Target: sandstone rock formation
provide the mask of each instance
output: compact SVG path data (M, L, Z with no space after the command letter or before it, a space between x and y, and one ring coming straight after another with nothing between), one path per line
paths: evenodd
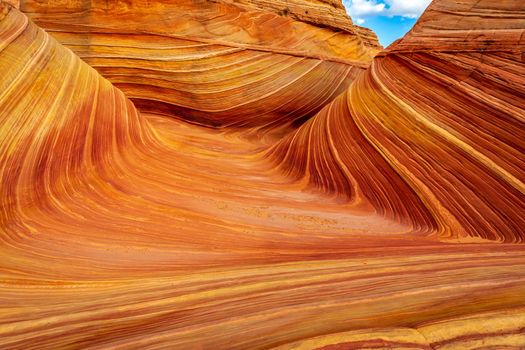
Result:
M338 1L300 1L278 2L252 1L21 1L20 11L0 0L0 349L340 349L385 348L398 349L525 348L525 285L524 178L524 6L515 1L434 1L410 34L372 59L378 50L374 37L350 22Z
M142 110L184 119L193 123L217 127L252 127L261 126L286 129L290 124L299 123L312 116L325 104L347 88L358 72L367 67L380 48L376 38L355 27L344 11L341 3L316 1L304 6L304 2L234 1L110 1L94 0L79 2L67 2L55 0L43 2L32 0L22 2L22 8L33 20L92 66L119 88ZM320 26L309 24L315 20Z
M353 201L369 201L376 210L392 218L410 223L418 231L431 231L443 238L472 237L520 244L525 238L525 157L523 151L525 136L524 122L525 118L524 40L525 6L517 1L498 2L497 9L492 1L434 1L410 33L377 57L371 67L355 81L351 88L298 130L278 143L269 154L287 172L298 178L306 177L313 186L325 192L346 196Z

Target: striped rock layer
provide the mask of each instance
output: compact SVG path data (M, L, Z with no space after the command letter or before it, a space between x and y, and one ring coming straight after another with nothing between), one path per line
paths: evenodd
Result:
M0 1L0 349L516 349L525 348L525 257L523 223L524 99L523 6L515 1L460 1L435 1L408 36L370 61L375 52L367 34L344 19L339 2L286 2L290 10L281 13L279 2L150 2L21 1L20 11Z
M354 26L339 2L313 1L305 5L304 1L177 1L105 1L101 0L79 1L40 1L28 0L21 2L21 8L39 25L97 70L130 98L139 109L182 119L197 124L216 127L261 127L275 131L304 121L319 111L321 107L347 88L356 75L370 64L372 58L380 49L377 38L360 27ZM311 87L307 93L303 86Z
M371 67L357 78L350 88L294 133L287 136L270 150L269 155L284 171L297 179L302 179L321 191L345 197L354 202L370 202L376 210L397 221L408 223L418 232L431 232L445 239L467 238L522 243L525 239L525 124L525 5L518 1L502 1L496 5L491 1L434 1L409 34L375 58Z

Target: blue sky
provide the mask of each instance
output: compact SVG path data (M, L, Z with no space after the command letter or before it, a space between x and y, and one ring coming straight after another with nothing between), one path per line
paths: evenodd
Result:
M402 37L405 33L411 29L421 14L432 0L342 0L345 6L354 23L371 29L377 34L381 44L386 47L395 40Z

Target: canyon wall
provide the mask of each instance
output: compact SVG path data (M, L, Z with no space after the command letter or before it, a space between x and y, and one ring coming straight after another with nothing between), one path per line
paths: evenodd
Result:
M374 35L352 24L338 1L199 1L21 1L19 10L0 0L0 349L342 349L387 348L394 349L523 348L525 323L524 172L524 29L525 6L516 1L435 0L407 36L380 52Z
M371 67L354 82L347 92L331 103L295 133L284 138L269 152L269 157L295 178L306 178L312 186L324 192L346 196L353 200L367 200L380 212L409 221L415 227L433 231L442 238L467 237L519 243L525 238L525 222L522 214L525 210L525 158L523 152L525 109L524 50L523 25L525 18L524 6L513 0L495 4L490 1L465 2L434 1L409 34L376 57Z
M23 1L20 8L38 25L46 30L124 92L140 110L178 118L197 124L222 128L227 127L267 127L286 129L292 125L299 124L313 115L325 104L347 88L356 75L370 64L372 58L380 49L377 38L355 27L339 2L315 2L222 1L104 1L100 0L80 1L52 1ZM312 87L306 92L304 86Z

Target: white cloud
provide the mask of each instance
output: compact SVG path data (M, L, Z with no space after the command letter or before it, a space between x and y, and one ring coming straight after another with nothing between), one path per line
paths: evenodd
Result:
M382 0L384 1L376 0L343 0L350 16L355 19L358 24L364 23L365 18L378 15L391 17L394 16L400 16L406 18L418 18L432 0Z
M378 14L384 11L385 7L385 3L379 3L375 0L345 0L344 2L348 10L349 15L353 18L361 18L365 16L369 16Z
M408 18L418 18L423 12L429 4L430 4L431 0L385 0L388 6L387 14L390 16L400 16Z

